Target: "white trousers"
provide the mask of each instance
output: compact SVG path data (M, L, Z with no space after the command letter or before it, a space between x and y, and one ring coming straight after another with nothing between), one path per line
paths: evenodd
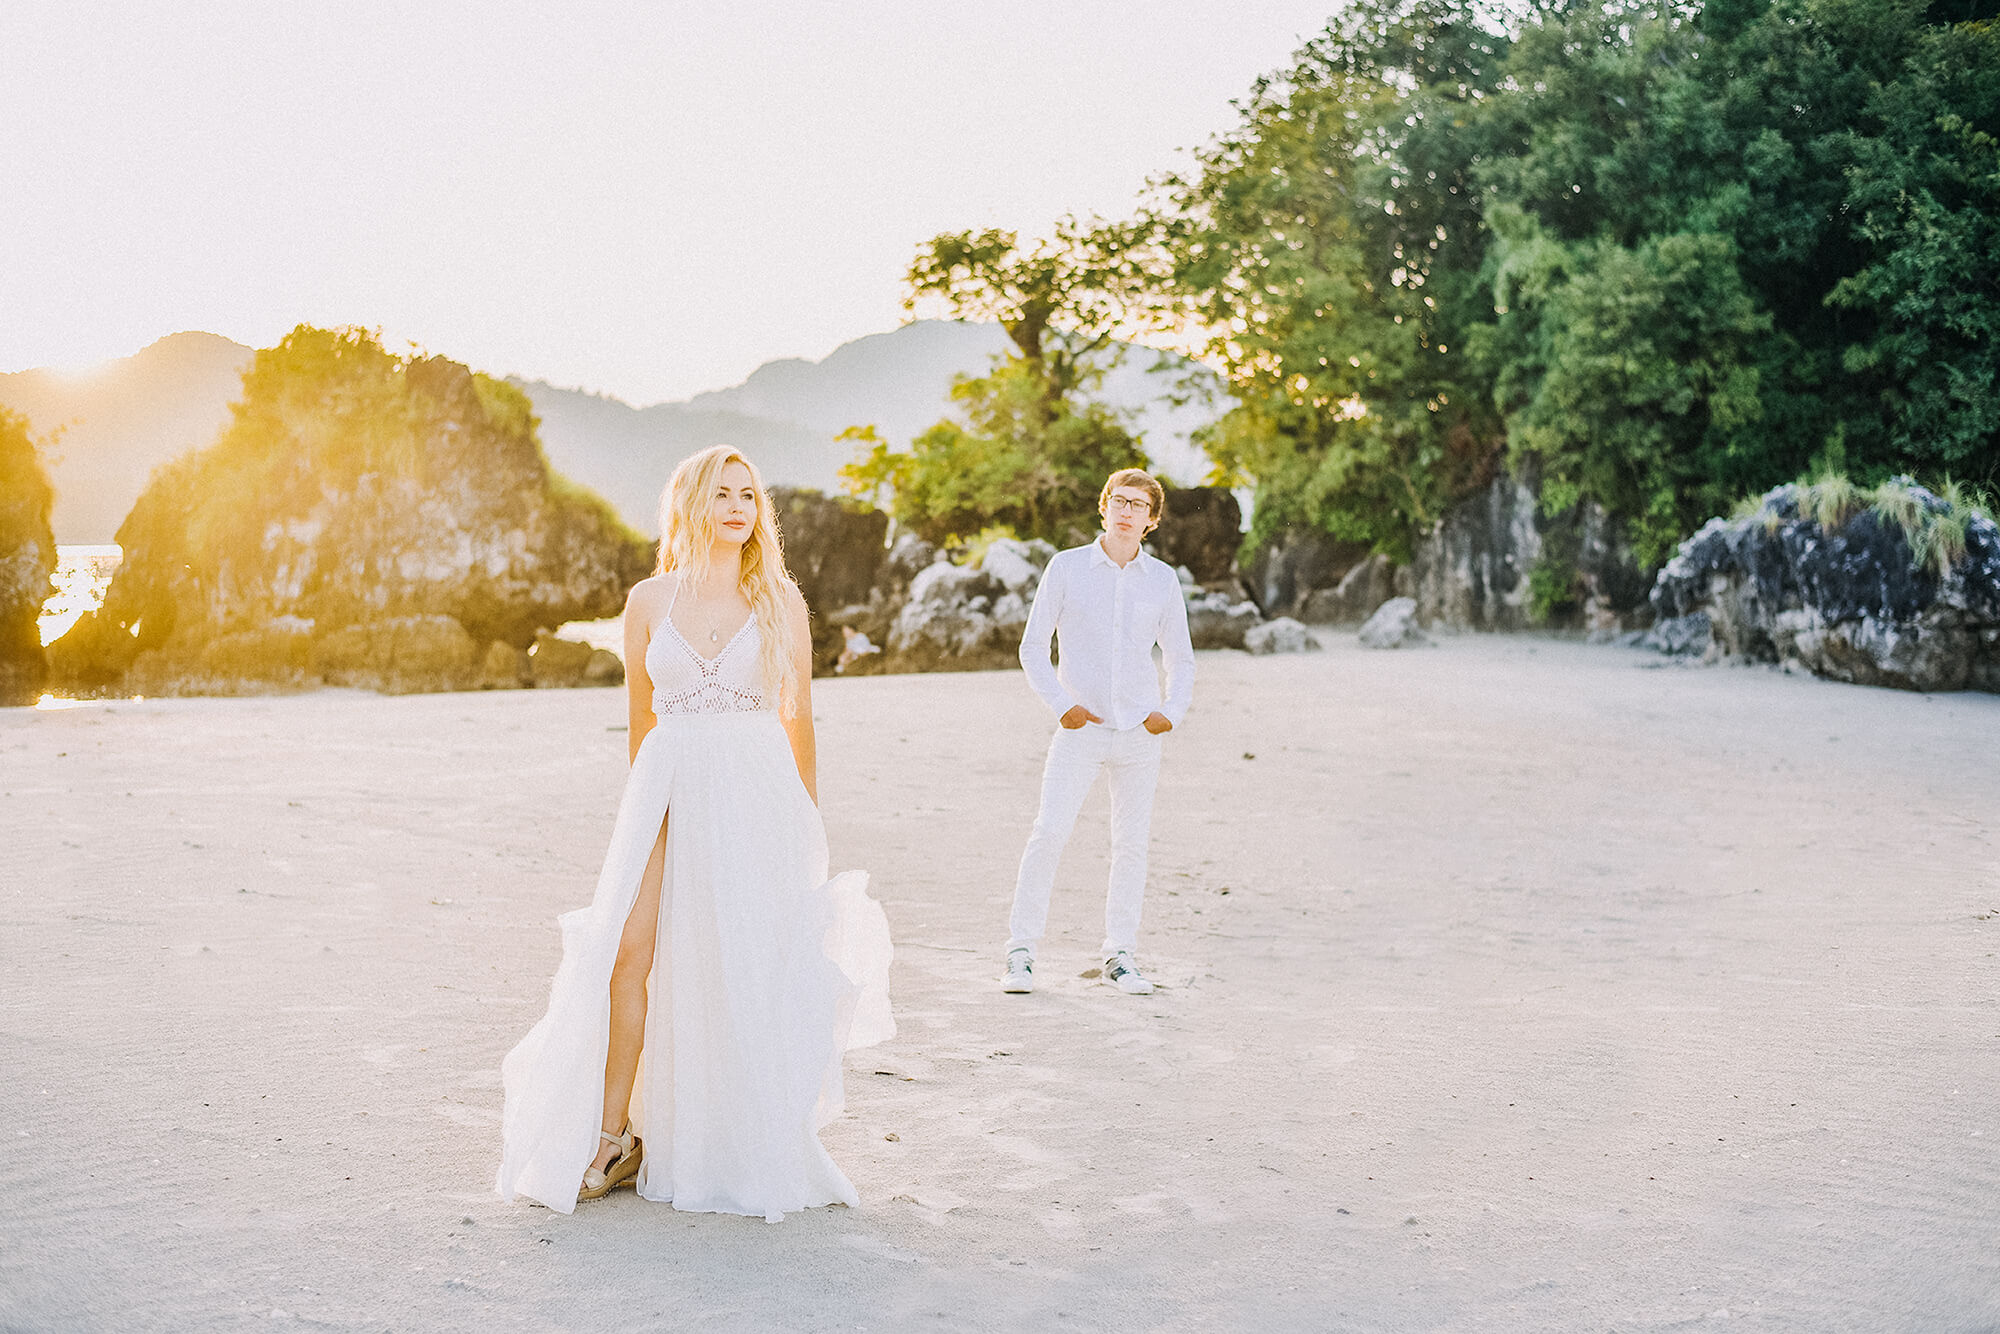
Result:
M1094 723L1074 730L1058 727L1051 741L1044 770L1039 810L1020 865L1010 919L1010 948L1034 948L1044 933L1056 869L1082 806L1100 771L1108 772L1111 803L1111 864L1105 910L1104 954L1135 949L1143 903L1151 812L1160 764L1161 738L1138 726L1120 732Z

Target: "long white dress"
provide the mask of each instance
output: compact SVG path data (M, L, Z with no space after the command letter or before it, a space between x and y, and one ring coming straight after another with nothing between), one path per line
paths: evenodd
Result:
M818 1131L842 1111L842 1052L894 1036L886 986L891 947L887 921L858 870L829 879L823 822L800 779L782 722L762 690L755 617L711 661L698 655L665 616L644 654L658 720L633 761L593 901L560 917L563 951L546 1014L504 1060L503 1153L496 1186L503 1199L525 1195L563 1213L572 1212L583 1173L598 1151L609 1031L609 983L621 934L663 820L668 828L659 925L631 1122L645 1146L637 1193L683 1210L744 1214L778 1221L785 1212L832 1203L858 1204L856 1190L819 1143Z

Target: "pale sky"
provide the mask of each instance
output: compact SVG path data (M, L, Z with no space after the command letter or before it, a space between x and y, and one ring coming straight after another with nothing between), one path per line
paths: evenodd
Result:
M1038 0L1028 3L446 3L94 3L34 0L0 6L0 370L80 366L133 352L166 333L199 328L261 347L300 322L378 327L392 350L414 343L488 371L518 374L649 403L735 383L766 359L823 356L844 340L893 328L903 319L901 279L917 243L940 231L997 225L1037 233L1063 212L1127 214L1146 180L1235 123L1230 103L1322 26L1334 0L1155 0L1147 5Z

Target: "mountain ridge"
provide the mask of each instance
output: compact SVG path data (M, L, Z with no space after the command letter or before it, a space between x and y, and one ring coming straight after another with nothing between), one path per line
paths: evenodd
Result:
M545 451L559 472L603 495L636 529L657 534L656 499L678 461L711 444L730 443L755 459L769 483L835 490L838 468L853 452L833 437L848 426L872 425L900 445L950 412L949 388L958 374L982 374L1009 345L997 324L919 321L845 342L821 359L783 358L764 363L737 385L640 407L609 393L506 375L534 401ZM56 490L54 525L59 543L110 543L153 469L186 451L209 444L227 420L254 350L220 335L190 331L167 335L133 354L74 375L41 368L0 374L0 404L27 415L35 438L48 444ZM1182 484L1200 481L1207 464L1187 436L1218 414L1214 399L1180 407L1167 401L1167 382L1143 368L1156 355L1143 347L1110 372L1098 397L1125 413L1163 474Z

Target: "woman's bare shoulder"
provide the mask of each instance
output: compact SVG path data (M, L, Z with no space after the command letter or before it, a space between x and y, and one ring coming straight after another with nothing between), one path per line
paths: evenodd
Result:
M650 576L639 581L629 591L626 605L628 612L635 610L644 610L658 605L671 593L678 576L671 572Z
M787 616L796 621L810 620L810 608L797 583L787 578L779 584L777 599Z

